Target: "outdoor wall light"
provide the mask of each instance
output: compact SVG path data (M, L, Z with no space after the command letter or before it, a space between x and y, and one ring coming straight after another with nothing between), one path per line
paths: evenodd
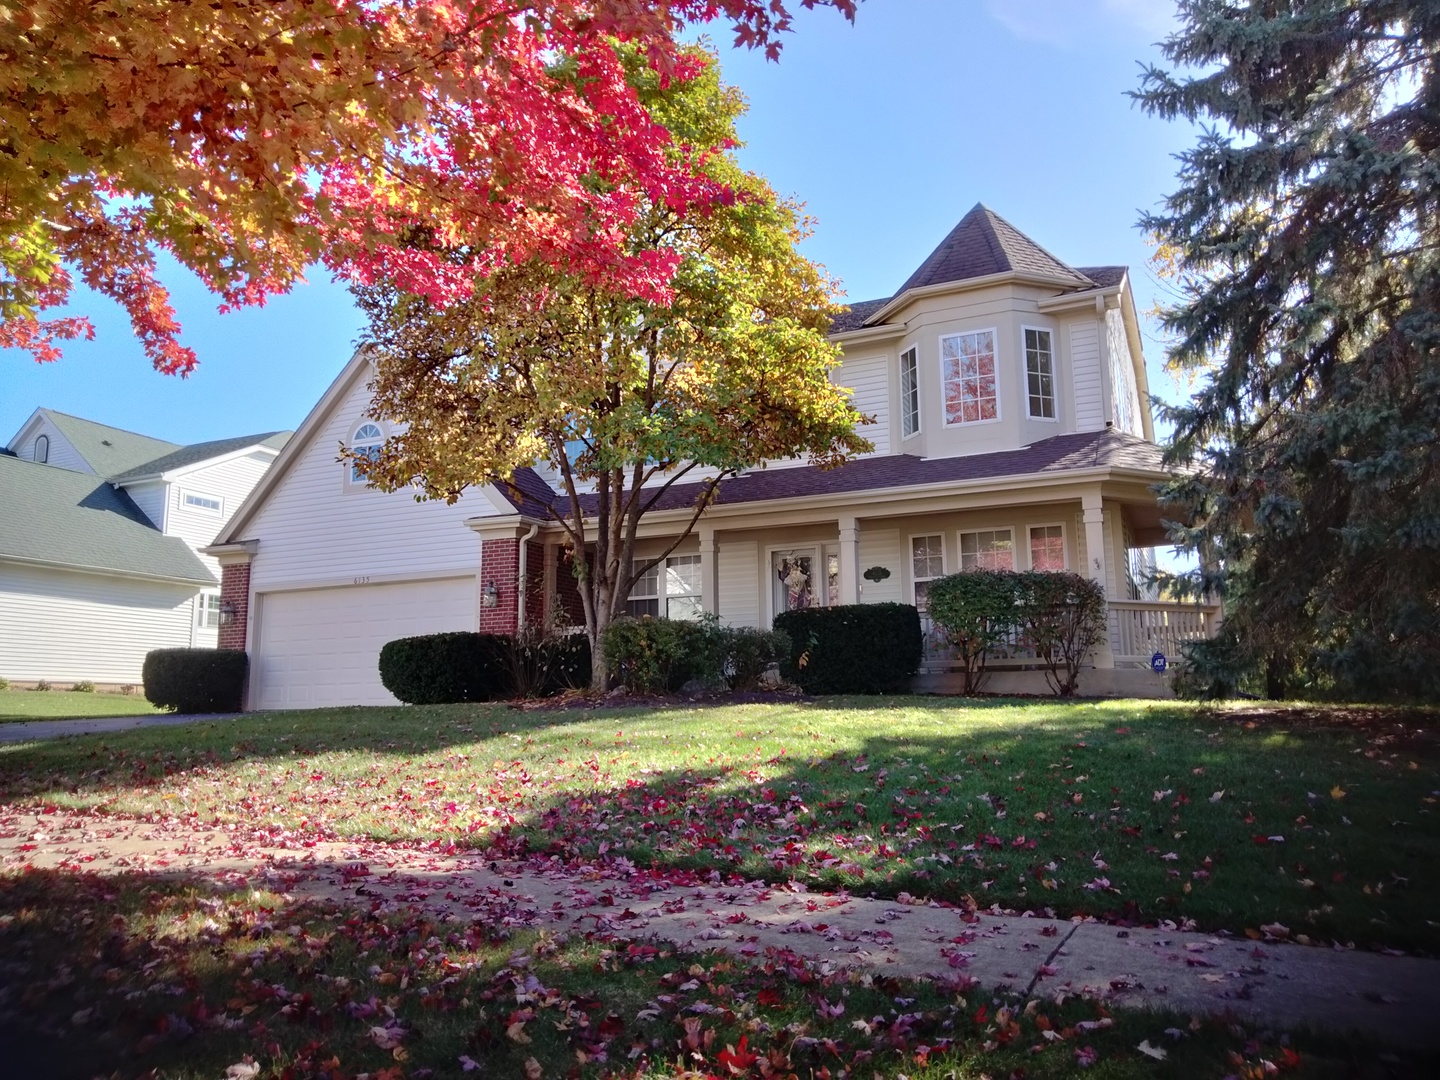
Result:
M481 596L482 606L488 609L492 609L498 607L499 597L499 589L494 581L487 581L483 587Z
M236 606L230 601L226 600L221 603L219 610L219 625L223 627L233 624L237 613Z

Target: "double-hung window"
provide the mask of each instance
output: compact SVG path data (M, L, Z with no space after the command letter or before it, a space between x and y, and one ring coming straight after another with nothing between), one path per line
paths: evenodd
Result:
M918 389L918 359L917 348L913 346L900 355L900 404L902 439L918 434L920 427L919 398Z
M961 532L960 537L961 570L1015 570L1013 535L1009 528L968 532Z
M1028 414L1031 419L1056 419L1052 338L1050 330L1026 327L1024 331L1026 366Z
M220 624L221 602L221 595L217 592L202 592L196 599L195 612L197 629L207 629L218 628Z
M942 379L946 425L952 425L999 420L995 333L992 329L974 332L948 335L941 338Z
M1029 527L1029 537L1031 568L1038 571L1064 571L1066 566L1063 525L1044 525Z
M912 559L912 578L915 604L922 614L928 612L928 590L930 582L944 575L943 536L936 534L911 537Z
M670 557L652 566L637 579L627 599L627 614L637 617L646 616L693 620L699 619L702 611L700 555L682 555Z

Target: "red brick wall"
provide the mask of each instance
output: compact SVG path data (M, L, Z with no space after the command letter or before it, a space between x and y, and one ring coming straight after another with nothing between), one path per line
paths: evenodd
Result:
M218 630L218 648L230 650L244 650L246 646L251 569L249 563L222 566L221 605L228 604L234 608L234 616L228 625L221 625Z
M527 545L527 555L526 572L527 580L526 619L527 625L543 627L546 623L547 613L545 578L545 563L547 552L545 545L532 542Z
M567 551L562 550L559 555L555 574L556 602L559 620L567 626L584 626L584 610L580 595L579 585L574 575L571 554Z
M518 613L517 593L516 589L519 569L519 540L485 539L481 546L481 571L480 578L482 593L487 584L493 582L499 591L499 601L495 608L480 606L479 630L483 633L513 634L516 629Z

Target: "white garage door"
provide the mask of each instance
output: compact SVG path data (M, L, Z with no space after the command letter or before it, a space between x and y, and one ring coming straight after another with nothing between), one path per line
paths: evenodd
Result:
M460 578L263 594L257 597L259 642L252 658L249 704L252 709L308 708L362 704L394 704L396 700L381 684L378 671L378 655L385 642L401 637L446 631L476 630L476 580L472 577Z

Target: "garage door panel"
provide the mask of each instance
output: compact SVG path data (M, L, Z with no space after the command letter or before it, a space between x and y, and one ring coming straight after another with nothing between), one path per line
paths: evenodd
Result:
M476 580L472 577L288 592L259 594L258 644L252 667L251 707L265 709L397 703L378 679L378 654L385 643L400 637L476 628Z

